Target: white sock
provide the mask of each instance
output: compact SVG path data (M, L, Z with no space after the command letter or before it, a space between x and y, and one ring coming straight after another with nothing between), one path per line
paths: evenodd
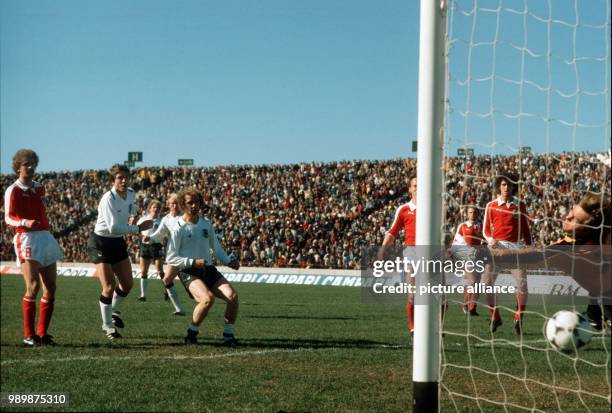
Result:
M115 291L113 294L112 305L112 309L113 311L117 309L120 304L124 301L126 297L119 296Z
M223 334L229 334L234 335L235 327L234 329L234 324L225 324Z
M142 297L146 297L146 292L148 284L148 278L141 278L140 283L140 292L141 290L140 296Z
M112 323L112 306L109 304L104 304L103 302L99 301L102 319L102 328L103 330L108 332L109 330L114 329L114 327Z
M170 299L174 307L176 312L183 312L179 302L178 294L174 285L173 284L170 288L166 287L166 292L167 290Z
M195 325L191 322L190 323L188 329L196 332L199 332L199 327Z

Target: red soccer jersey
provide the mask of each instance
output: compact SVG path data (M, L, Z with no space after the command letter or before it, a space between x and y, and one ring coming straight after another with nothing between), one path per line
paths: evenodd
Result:
M400 230L404 229L404 246L414 246L416 238L416 205L411 201L402 205L397 209L392 226L387 232L397 239L399 235Z
M35 231L49 230L49 225L44 202L45 191L43 186L37 182L34 182L32 187L28 187L17 180L7 188L5 195L5 222L9 225L15 227L18 233L34 231L26 228L23 224L23 220L35 220L40 222L40 226Z
M455 235L453 242L454 245L464 245L479 246L483 244L482 231L482 226L479 224L473 224L468 221L464 221L466 222L460 224Z
M532 241L529 226L529 222L527 218L526 208L524 203L515 199L509 202L504 202L499 198L488 203L486 207L483 226L483 235L488 240L501 240L513 242L517 242L522 238L528 246Z

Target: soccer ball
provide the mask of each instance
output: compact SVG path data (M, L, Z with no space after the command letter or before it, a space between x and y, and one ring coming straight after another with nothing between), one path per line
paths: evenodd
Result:
M552 346L555 349L565 353L570 353L588 344L592 337L592 330L589 322L584 316L578 313L570 311L563 310L554 314L547 322L545 328L545 336Z

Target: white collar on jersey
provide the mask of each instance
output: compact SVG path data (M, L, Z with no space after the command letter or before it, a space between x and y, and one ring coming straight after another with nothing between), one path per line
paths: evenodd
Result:
M468 227L472 227L474 224L468 221L465 221L464 224Z
M30 189L34 191L39 185L38 182L34 181L33 182L32 186L28 186L23 183L18 179L15 182L15 184L23 190L30 190Z
M412 211L416 210L417 207L415 203L414 204L412 200L408 202L408 205L411 211Z
M498 197L497 200L498 207L499 206L501 206L505 204L507 205L509 204L518 205L518 200L515 198L514 198L509 202L505 202L500 198L502 197Z

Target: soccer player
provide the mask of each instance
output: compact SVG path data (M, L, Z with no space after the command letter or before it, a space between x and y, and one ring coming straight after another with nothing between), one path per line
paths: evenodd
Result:
M153 241L157 241L166 240L166 263L162 277L162 282L166 291L165 296L169 298L175 309L174 315L179 315L181 316L185 314L181 307L176 289L173 282L179 272L178 268L168 264L168 258L170 254L169 248L170 248L169 240L172 231L176 230L178 221L181 216L177 201L177 195L173 193L169 197L167 201L169 212L162 220L158 228L149 236L142 238L145 240L149 239Z
M190 296L197 302L185 339L186 344L196 344L200 325L206 316L213 303L215 296L226 301L225 322L223 333L224 345L232 347L236 346L237 342L234 335L234 326L237 316L239 302L238 297L234 289L212 263L211 249L222 263L236 270L241 266L232 253L229 257L219 243L212 224L208 219L199 216L204 204L202 194L195 189L185 189L179 193L177 201L184 215L178 220L178 229L171 234L168 263L180 269L179 278Z
M158 241L147 238L158 229L161 223L161 219L159 215L161 208L161 202L153 199L149 204L147 209L148 213L144 215L138 220L137 225L147 220L153 220L153 227L142 232L143 236L147 237L142 239L140 245L140 268L141 272L140 293L139 301L146 302L146 293L148 281L148 271L152 260L162 281L163 279L162 256L162 244Z
M416 238L416 222L417 178L416 174L411 174L408 180L409 186L410 201L403 204L397 208L393 222L390 228L386 233L381 247L378 254L378 260L384 259L384 252L399 236L402 229L404 232L404 240L403 245L407 247L414 247ZM414 296L409 293L406 308L409 321L409 328L411 335L414 331ZM413 282L412 277L410 281Z
M453 240L453 251L455 256L460 259L471 259L476 257L476 248L481 246L485 240L481 237L482 231L482 226L478 221L478 209L474 206L468 206L466 210L467 220L459 225ZM476 292L469 294L466 287L464 294L463 309L464 313L474 316L479 316L476 309L479 296ZM469 285L473 286L480 281L481 274L474 272L467 272L465 275L466 286Z
M122 236L132 233L136 234L149 229L154 225L151 219L143 221L138 225L129 225L131 218L137 214L134 189L128 187L130 170L124 165L116 164L110 169L110 177L113 183L112 189L102 196L98 206L98 216L94 231L88 242L88 253L90 260L96 264L96 269L102 288L102 292L99 300L102 319L102 328L110 341L121 337L115 327L123 328L124 324L119 315L118 307L128 294L133 286L132 269L127 250L127 244Z
M57 242L49 231L50 227L46 213L45 202L45 188L33 179L39 159L36 153L29 149L20 149L15 153L12 162L13 171L18 175L18 179L6 189L4 197L5 213L5 223L16 231L14 238L15 251L23 276L26 290L23 298L22 305L24 324L24 335L23 344L27 346L44 345L51 345L55 344L48 331L54 308L57 271L56 261L63 259L63 254ZM38 325L35 332L36 302L41 283L44 290L40 301Z
M606 199L604 194L589 193L574 205L564 220L562 228L566 235L563 239L557 241L554 245L612 245L612 233L611 229L612 219L612 209L609 199ZM573 272L575 280L589 291L591 297L585 313L594 329L601 330L604 323L612 330L612 305L608 303L599 304L599 297L605 297L608 301L612 299L609 274L607 280L601 280L594 275L601 274L601 269L595 268L590 271L582 271L578 268L591 260L576 260L564 254L548 261L560 261L567 257L571 259L565 266L569 274Z
M579 284L589 292L591 300L585 313L594 329L601 330L604 323L608 328L612 328L612 306L609 302L612 297L612 280L609 276L610 248L594 249L577 247L582 245L587 246L605 245L610 246L612 242L612 208L609 201L604 194L589 193L571 208L562 225L565 236L543 251L533 248L526 248L515 250L492 250L491 254L496 258L496 264L500 262L499 258L509 257L511 262L516 263L518 259L526 265L535 262L538 266L543 260L551 267L561 269L572 276ZM553 247L562 245L575 246L570 251L559 251ZM601 306L599 300L605 297L606 301ZM601 264L608 262L607 266Z
M520 247L522 242L527 246L531 245L532 241L525 203L515 198L518 188L518 178L509 174L508 176L498 176L495 181L495 188L498 193L498 197L486 205L483 227L483 235L490 248L499 248L516 249ZM517 335L522 334L522 322L528 294L526 272L521 269L512 269L512 273L517 284L517 291L516 296L517 306L514 316L514 330ZM488 307L491 314L490 330L493 334L502 324L501 316L495 302L495 294L487 294ZM491 266L487 265L483 276L485 285L494 285L497 274L491 272Z

